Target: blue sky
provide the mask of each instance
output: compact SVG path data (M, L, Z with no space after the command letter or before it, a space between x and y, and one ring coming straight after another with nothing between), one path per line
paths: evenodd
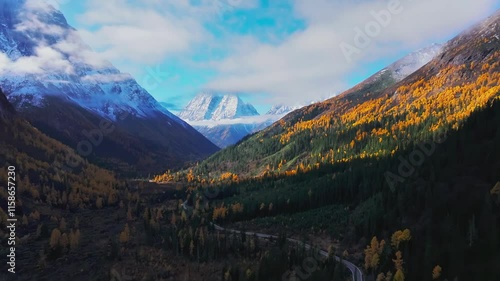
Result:
M491 14L500 7L496 0L422 0L418 1L404 0L371 1L329 0L103 0L49 0L55 3L90 46L124 72L128 72L159 101L168 103L172 111L178 111L196 94L202 90L242 93L244 100L252 102L262 114L273 104L283 103L291 105L307 103L312 100L321 100L334 95L356 84L387 65L408 53L435 43L444 42L475 22ZM365 46L357 46L354 41L356 27L363 31L375 19L373 13L389 13L390 19L372 36L368 37L370 42ZM358 52L347 56L339 46L343 43L356 47ZM393 13L390 2L398 1L398 13Z

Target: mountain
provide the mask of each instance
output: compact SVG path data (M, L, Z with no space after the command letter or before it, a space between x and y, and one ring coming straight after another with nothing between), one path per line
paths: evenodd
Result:
M6 97L2 92L0 95L0 115L2 118L3 119L7 118L7 117L15 112L14 108L10 103Z
M434 58L441 53L443 45L439 44L434 44L430 46L419 50L408 55L394 63L382 70L382 72L389 71L394 79L398 82L402 80L429 62Z
M198 130L202 134L210 140L216 145L221 148L224 148L237 143L239 141L245 137L255 132L261 124L232 124L230 125L201 126L194 125L194 128Z
M260 175L270 173L294 172L308 170L325 163L349 162L357 159L376 158L390 155L417 141L422 141L457 128L474 112L498 97L500 66L498 62L500 55L499 25L500 11L493 16L469 30L465 31L442 46L433 46L427 51L420 51L402 59L349 90L331 99L296 110L271 126L235 146L224 150L212 156L198 166L198 172L203 173L210 170L226 171L244 175ZM424 65L400 81L401 75L410 73L408 66L418 67ZM431 56L435 57L425 64Z
M396 271L397 279L412 281L436 279L449 280L498 280L500 272L496 264L500 263L500 213L498 195L500 166L500 10L491 17L463 32L445 44L441 52L426 64L399 82L377 76L334 98L294 111L268 128L212 156L192 169L194 175L186 173L189 178L200 177L202 187L205 175L219 181L213 213L218 224L267 233L302 233L313 236L338 238L340 251L353 263L365 269L366 280L382 280ZM287 263L286 250L282 260L274 259L273 264Z
M79 189L80 195L94 200L99 196L108 196L116 192L115 188L120 184L113 173L88 163L72 149L40 132L15 111L13 106L9 102L4 94L0 89L0 132L2 132L0 140L0 170L4 171L10 165L17 167L18 182L22 181L22 185L18 186L19 196L30 197L36 200L44 201L50 196L44 193L47 187L58 190L73 191ZM71 168L66 165L68 159L79 163L78 167ZM6 178L7 173L3 171L0 179ZM76 208L79 203L75 203L71 208ZM88 200L81 205L89 204ZM58 205L55 200L53 206ZM98 185L94 179L98 179Z
M268 115L284 115L289 113L299 108L301 108L296 106L278 105L275 105L265 114Z
M411 53L388 66L384 68L360 83L352 88L340 94L337 98L341 98L349 102L356 103L363 102L367 93L381 91L390 87L401 81L425 65L442 52L443 48L443 44L433 44L430 46ZM312 109L317 105L321 105L321 103L316 103L311 106Z
M256 109L251 105L243 102L240 97L234 94L219 95L208 93L201 93L191 100L183 111L178 116L184 120L191 121L211 120L216 121L224 119L234 119L242 117L253 116L259 115Z
M280 118L292 109L285 106L274 107L274 112L269 112L262 117L251 104L243 102L239 96L234 94L218 94L205 92L198 95L190 101L186 107L178 116L187 121L202 134L219 147L223 148L232 145L236 143L248 135L265 128Z
M67 22L63 14L52 7L41 2L27 1L0 0L0 60L2 64L0 71L0 83L9 100L22 115L43 132L78 150L83 155L95 162L115 170L127 173L156 171L159 167L178 166L188 161L198 160L216 151L217 147L186 123L161 106L157 101L128 74L122 73L108 62L103 60L82 41L75 30ZM102 129L102 124L112 129Z

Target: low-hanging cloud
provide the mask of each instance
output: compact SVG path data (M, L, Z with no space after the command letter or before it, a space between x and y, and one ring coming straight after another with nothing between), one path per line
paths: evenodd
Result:
M24 34L32 40L33 46L32 54L28 56L22 56L14 55L11 57L4 53L0 53L0 73L12 75L34 75L39 78L43 78L52 74L72 75L76 75L75 66L86 67L91 67L96 70L104 69L112 65L100 54L93 51L88 45L84 44L77 32L73 29L57 24L49 23L41 17L54 15L52 13L58 13L54 8L45 1L31 0L27 0L19 13L20 22L16 24L15 30ZM93 77L98 80L111 79L118 79L117 74L112 77ZM83 77L88 80L91 77Z
M114 73L112 74L99 74L87 75L82 77L81 80L85 82L100 83L105 83L120 82L133 79L131 75L130 74L122 73Z
M211 120L206 120L194 121L186 120L191 126L210 127L210 128L218 126L243 124L250 125L257 125L262 124L267 122L271 123L276 121L282 118L285 114L280 115L265 115L249 116L231 119Z
M71 63L65 59L61 53L54 49L48 46L40 46L35 49L33 56L21 57L15 60L11 60L8 56L3 53L0 53L0 74L23 75L28 75L32 74L37 75L44 75L49 72L53 72L65 74L74 74L74 69Z

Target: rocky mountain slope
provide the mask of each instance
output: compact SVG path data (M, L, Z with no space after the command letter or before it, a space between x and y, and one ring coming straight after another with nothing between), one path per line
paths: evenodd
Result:
M143 88L130 75L122 73L108 62L103 60L80 39L76 30L69 26L63 15L51 6L44 4L34 5L32 1L24 1L0 0L0 83L9 100L17 110L37 127L51 136L80 151L93 161L124 172L131 172L130 165L140 164L137 168L143 173L170 166L178 166L187 161L198 160L216 151L216 147L190 126L164 108ZM101 122L110 122L113 129L105 133L99 132Z

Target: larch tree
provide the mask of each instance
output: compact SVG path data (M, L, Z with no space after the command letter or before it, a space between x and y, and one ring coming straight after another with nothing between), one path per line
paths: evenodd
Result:
M432 279L435 280L439 279L441 276L442 270L441 266L437 265L436 265L433 270L432 273Z
M120 233L119 237L119 241L122 243L127 243L129 241L130 237L130 231L128 223L127 223L124 228L124 230Z
M51 234L50 241L50 247L53 249L59 246L59 241L61 236L61 232L58 228L54 228Z
M394 281L404 281L405 279L405 278L404 274L402 270L397 270L394 276Z
M396 270L403 270L403 266L404 262L402 258L402 254L401 251L397 251L395 255L397 257L394 259L393 260Z

